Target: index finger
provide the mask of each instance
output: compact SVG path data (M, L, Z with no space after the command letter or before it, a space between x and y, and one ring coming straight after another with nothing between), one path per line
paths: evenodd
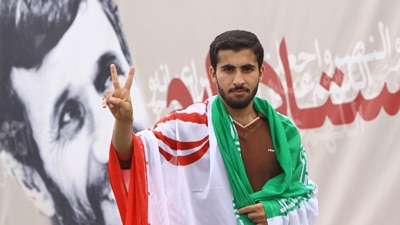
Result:
M240 214L247 213L255 211L254 209L254 205L248 205L250 206L246 206L244 207L239 209L238 212Z
M111 64L110 67L110 69L112 81L114 88L115 89L120 89L120 84L118 75L117 70L115 64Z
M132 65L129 69L128 77L127 78L124 85L124 88L130 90L131 87L133 82L134 72L135 71L133 66Z

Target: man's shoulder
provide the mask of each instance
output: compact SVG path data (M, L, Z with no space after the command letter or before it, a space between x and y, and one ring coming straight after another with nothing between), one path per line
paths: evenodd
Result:
M181 122L186 122L199 124L203 124L207 125L207 112L209 109L209 105L212 100L212 98L208 98L201 102L194 103L183 109L175 111L168 115L162 118L158 121L155 123L155 127L161 124L165 123L169 123L173 122L174 123L178 121Z
M268 103L268 101L262 98L256 97L255 100L258 104L260 108L262 107L267 108L270 110L272 110L272 114L273 114L277 115L275 116L274 117L279 120L280 124L281 122L285 129L285 130L294 131L294 132L298 131L298 129L293 120L289 117L279 112ZM268 117L267 115L264 116ZM277 120L276 122L278 122ZM263 104L260 104L261 103Z
M195 113L202 114L206 114L209 108L209 104L214 100L215 96L208 98L200 102L194 103L185 108L186 109L176 111L176 113L180 114Z

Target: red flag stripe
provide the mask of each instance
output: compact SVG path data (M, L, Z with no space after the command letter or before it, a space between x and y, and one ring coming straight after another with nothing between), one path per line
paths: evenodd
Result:
M202 139L197 141L185 142L178 141L168 137L164 135L160 132L156 131L154 131L155 136L169 147L170 149L175 150L190 150L197 147L201 145L208 140L208 136L207 136Z
M191 154L184 156L176 156L169 153L162 148L160 146L159 149L160 153L162 154L167 161L174 165L181 166L185 166L193 163L197 161L208 151L209 147L209 143L208 138L207 140L203 146L202 147L202 148L195 152Z

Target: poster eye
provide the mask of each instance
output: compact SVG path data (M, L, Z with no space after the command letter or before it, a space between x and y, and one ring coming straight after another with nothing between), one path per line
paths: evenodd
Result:
M75 99L70 99L65 102L65 103L61 111L60 112L58 126L58 137L61 138L68 139L74 136L82 127L84 123L86 111L82 103L79 101Z

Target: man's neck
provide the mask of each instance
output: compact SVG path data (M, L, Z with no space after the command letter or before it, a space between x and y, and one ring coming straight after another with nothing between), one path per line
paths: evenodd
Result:
M250 103L246 108L240 109L235 109L225 105L226 108L228 113L229 113L233 120L240 124L240 125L245 126L255 120L258 116L256 112L253 108L253 103Z

